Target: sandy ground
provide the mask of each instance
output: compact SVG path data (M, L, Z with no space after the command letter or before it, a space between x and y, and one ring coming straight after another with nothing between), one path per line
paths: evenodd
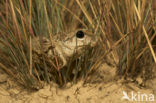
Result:
M58 87L53 82L51 85L47 85L42 89L38 91L34 92L24 89L23 88L18 86L10 80L8 76L0 70L0 103L156 103L156 80L149 81L149 88L140 88L137 84L133 83L121 83L121 81L116 81L115 78L115 68L111 67L106 64L99 69L99 71L100 75L94 74L92 80L90 80L90 82L84 84L83 81L79 81L77 84L70 86L70 82L67 86L67 88L62 89ZM127 94L131 100L123 99L123 92ZM141 98L142 94L146 94L147 100L146 102L146 98L142 98L145 99L142 101L138 99ZM132 92L135 96L135 100L131 98L132 94ZM151 97L155 95L155 98ZM153 99L155 100L153 102L152 98Z

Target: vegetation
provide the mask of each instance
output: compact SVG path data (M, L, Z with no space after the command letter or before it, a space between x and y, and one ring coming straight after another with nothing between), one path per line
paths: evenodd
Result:
M138 75L141 75L144 81L155 77L156 71L155 65L156 61L156 16L154 12L156 12L156 2L153 0L1 0L0 3L0 69L2 69L18 83L28 88L39 89L43 87L44 82L50 83L52 81L57 82L60 86L64 86L67 82L71 82L75 83L81 79L91 78L91 75L93 71L97 70L100 65L104 62L105 57L109 55L112 59L117 68L117 75L120 77L124 77L124 79L131 78L135 80ZM51 39L53 38L54 34L58 34L60 32L68 32L74 30L78 28L85 28L90 30L100 38L96 47L90 49L86 48L83 55L75 61L72 60L66 68L60 70L59 63L56 57L53 63L46 59L46 56L41 56L43 62L36 63L34 60L32 50L32 39L37 36L45 36ZM73 69L76 69L76 73L72 74ZM54 64L53 68L50 67ZM53 69L50 71L48 70Z

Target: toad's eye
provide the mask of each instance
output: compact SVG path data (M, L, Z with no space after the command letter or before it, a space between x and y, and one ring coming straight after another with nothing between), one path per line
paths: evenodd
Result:
M83 38L85 35L83 31L77 31L76 36L78 38Z

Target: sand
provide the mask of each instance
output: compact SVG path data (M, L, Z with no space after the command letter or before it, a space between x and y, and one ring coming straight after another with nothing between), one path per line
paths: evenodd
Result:
M15 83L2 71L0 71L0 103L156 103L155 97L153 102L151 95L156 96L156 79L148 82L149 86L147 87L141 87L137 84L132 82L128 83L123 83L122 80L116 80L116 76L115 73L116 69L113 67L109 66L105 64L98 70L100 71L94 74L93 73L92 79L88 80L90 81L86 83L85 84L83 80L81 80L77 83L73 85L72 84L68 83L66 88L59 88L55 83L47 84L44 88L39 90L40 91L31 91L20 86L19 86ZM123 92L127 93L131 100L123 99ZM141 99L142 94L146 94L147 98L143 98L143 100L139 99L140 97ZM132 100L132 93L137 96L135 96ZM98 76L97 73L102 73Z

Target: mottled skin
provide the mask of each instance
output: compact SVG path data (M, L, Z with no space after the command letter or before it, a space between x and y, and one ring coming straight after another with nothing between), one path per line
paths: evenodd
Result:
M55 54L56 52L57 54L62 61L63 62L62 67L64 67L67 63L69 59L70 58L74 56L76 60L82 53L83 49L88 45L91 47L95 46L95 45L97 41L96 37L93 33L88 30L82 29L78 29L78 30L65 34L58 34L55 36L53 36L52 40L49 39L44 37L38 38L34 38L32 42L32 45L33 51L38 52L36 53L41 54L42 52L46 53L49 57L53 57L54 53L53 51L55 50Z

